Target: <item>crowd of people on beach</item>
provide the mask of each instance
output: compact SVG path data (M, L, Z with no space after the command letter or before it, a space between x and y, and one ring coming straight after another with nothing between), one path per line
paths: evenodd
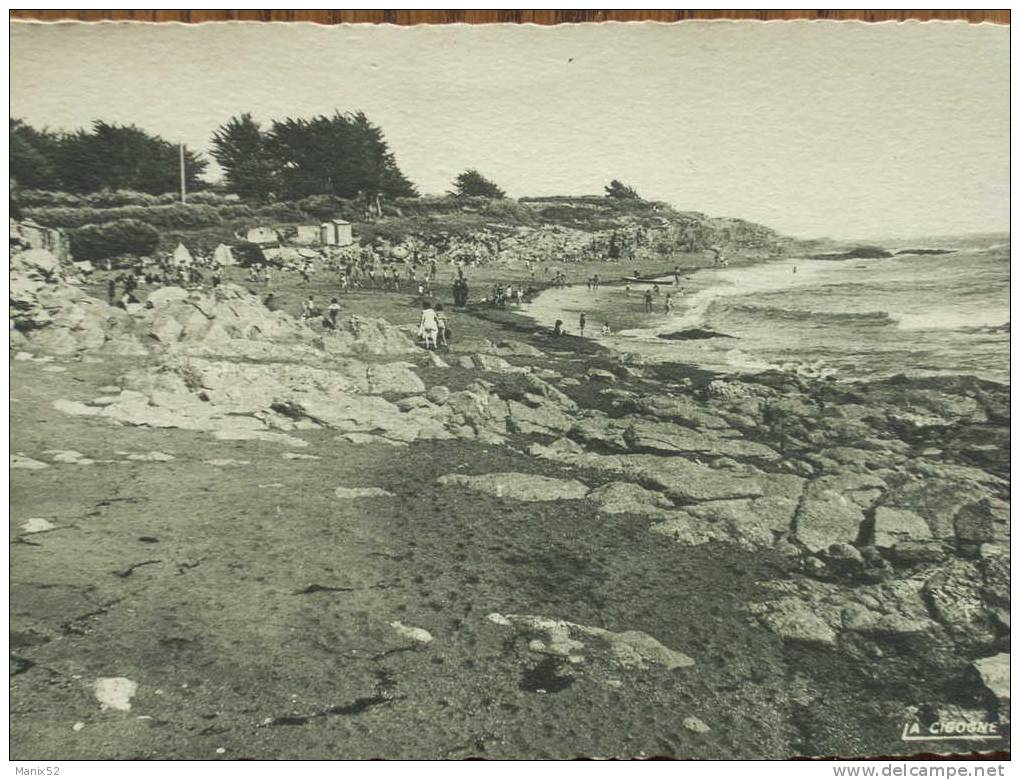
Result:
M593 233L555 227L513 231L488 230L469 236L409 236L397 244L376 238L364 244L283 251L264 248L259 256L239 258L250 291L261 296L264 304L273 311L281 308L273 288L292 289L295 273L304 287L310 286L318 268L336 280L335 290L327 296L328 304L320 305L311 293L302 301L299 318L327 329L340 327L343 297L353 292L408 292L423 312L419 330L423 345L433 350L450 344L442 304L437 302L441 264L455 269L450 289L453 307L460 308L476 305L497 308L518 307L532 300L541 287L565 287L573 282L564 269L554 264L606 260L608 254L620 259L636 259L634 248L649 246L657 231L640 226ZM107 279L108 302L124 308L139 303L139 287L174 285L190 289L218 287L228 273L228 268L217 260L219 253L196 252L183 262L177 252L156 258L142 258ZM497 281L473 300L465 269L481 266L500 259L517 280ZM675 292L664 295L663 310L668 316L686 289L679 284L682 276L678 265L673 271ZM663 294L657 281L642 293L644 312L655 311L654 299ZM598 272L586 278L587 290L598 295L604 283ZM624 288L629 297L633 282L642 283L636 269ZM603 337L613 334L607 321L598 330ZM586 315L580 315L579 334L586 335ZM553 330L566 334L561 320ZM719 250L715 262L725 264L725 259Z

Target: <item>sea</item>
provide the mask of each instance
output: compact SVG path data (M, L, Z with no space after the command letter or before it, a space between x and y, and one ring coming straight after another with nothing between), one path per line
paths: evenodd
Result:
M569 332L577 336L579 313L586 312L586 335L617 351L641 354L649 360L689 363L718 373L735 374L778 369L810 377L854 381L878 379L900 374L909 376L970 375L1009 384L1009 236L1000 235L983 239L949 239L924 249L951 248L948 254L905 253L882 259L827 259L787 258L743 266L686 271L677 286L672 275L660 277L651 314L643 312L643 294L653 284L616 282L593 291L583 285L545 290L525 309L536 322L550 326L560 318ZM672 294L672 312L664 312L666 293ZM600 335L604 324L610 326L611 336Z

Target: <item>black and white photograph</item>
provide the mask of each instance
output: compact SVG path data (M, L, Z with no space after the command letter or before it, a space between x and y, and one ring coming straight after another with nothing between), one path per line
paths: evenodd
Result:
M693 759L697 761L952 756L1001 761L1010 746L1010 27L984 21L708 21L557 24L397 24L40 22L10 20L9 208L9 759L27 767L62 761Z

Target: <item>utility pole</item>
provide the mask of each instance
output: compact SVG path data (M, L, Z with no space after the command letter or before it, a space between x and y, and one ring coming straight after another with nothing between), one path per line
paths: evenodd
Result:
M182 142L179 146L180 172L180 183L181 203L186 205L186 188L185 165L184 146Z

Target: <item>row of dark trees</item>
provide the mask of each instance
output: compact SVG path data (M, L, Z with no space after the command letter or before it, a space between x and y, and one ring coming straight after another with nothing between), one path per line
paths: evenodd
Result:
M217 129L213 136L211 153L223 170L227 188L245 199L255 200L280 199L290 200L325 194L348 198L363 196L413 197L419 193L400 170L380 128L372 123L362 112L346 113L337 112L330 116L273 121L265 130L247 113L234 117Z
M330 116L276 120L264 129L248 112L231 118L213 133L210 153L223 170L225 188L248 201L295 200L317 195L331 195L344 198L415 197L419 192L400 170L382 132L363 112L337 113ZM78 194L112 190L128 190L156 195L179 189L179 147L132 125L117 125L98 120L89 129L66 133L35 129L19 119L10 119L10 176L20 188L69 192ZM505 198L504 190L473 168L455 177L450 195ZM199 155L185 148L185 174L188 191L210 186L200 178L209 163ZM607 198L638 198L634 190L615 179L606 189Z
M180 186L178 146L132 125L116 125L97 120L90 129L67 133L36 129L17 119L10 119L10 175L21 188L83 193L105 190L130 190L153 194L177 191ZM209 164L197 154L185 149L185 175L189 191L207 185L199 178Z

